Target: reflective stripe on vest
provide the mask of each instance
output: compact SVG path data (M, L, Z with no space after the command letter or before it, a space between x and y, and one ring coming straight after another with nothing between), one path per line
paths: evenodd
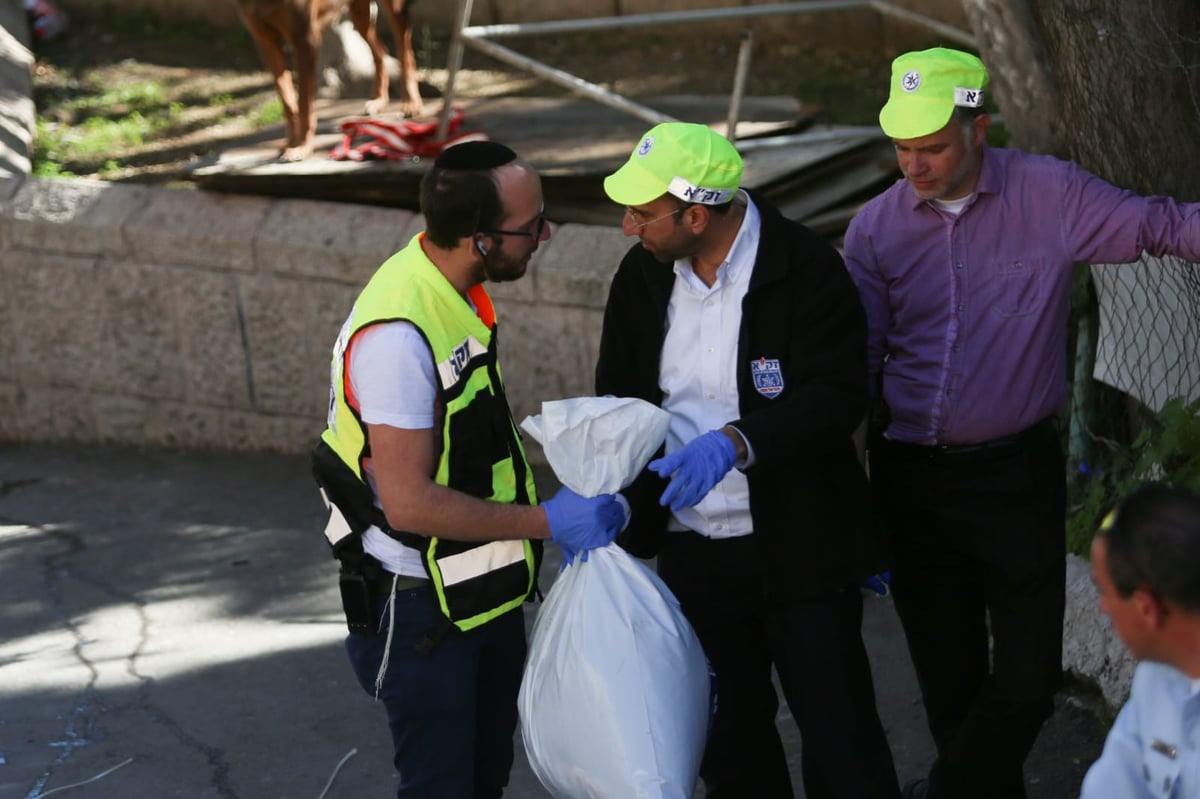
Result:
M533 478L509 410L496 357L494 315L491 300L480 285L469 292L478 313L469 306L421 251L419 235L381 266L360 294L335 344L331 366L331 387L328 426L321 437L359 482L363 482L362 460L368 456L365 426L360 419L344 368L357 333L374 324L402 320L412 323L431 347L444 415L441 422L441 451L433 478L438 483L489 501L529 505L537 502ZM392 536L421 552L444 614L460 629L468 630L521 605L535 587L538 553L530 540L460 542L388 530Z

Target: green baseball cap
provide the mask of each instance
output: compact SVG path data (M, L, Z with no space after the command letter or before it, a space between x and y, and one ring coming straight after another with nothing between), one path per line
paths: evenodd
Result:
M659 124L645 134L624 165L604 180L604 189L609 198L618 204L630 206L648 203L668 193L687 202L711 205L722 205L730 200L738 188L743 169L742 157L729 141L704 124L673 122Z
M909 139L922 137L939 131L948 123L956 106L977 108L983 106L984 90L989 80L986 67L978 57L964 52L942 47L902 54L893 61L890 97L878 116L884 133L894 139Z

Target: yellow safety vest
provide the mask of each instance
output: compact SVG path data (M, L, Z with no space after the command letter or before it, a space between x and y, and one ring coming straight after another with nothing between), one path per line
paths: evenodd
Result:
M425 254L418 236L377 270L358 298L339 335L333 351L328 425L314 455L314 470L334 514L327 535L335 549L373 524L398 540L421 551L444 615L460 629L466 631L520 606L535 589L542 542L522 539L462 542L392 530L386 524L363 477L362 461L370 455L365 425L360 418L344 365L358 333L374 324L397 321L411 322L421 334L433 353L438 395L444 410L440 422L441 451L433 478L437 483L480 498L502 503L535 504L537 500L533 477L507 403L496 353L495 307L481 284L469 290L474 311Z

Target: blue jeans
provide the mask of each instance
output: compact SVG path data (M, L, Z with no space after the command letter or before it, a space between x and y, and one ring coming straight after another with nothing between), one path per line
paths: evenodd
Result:
M432 588L424 586L395 593L395 628L384 679L378 697L386 709L394 746L394 764L400 778L396 796L402 799L495 799L507 784L514 757L513 738L518 718L517 701L526 650L524 618L519 608L467 633L454 631L445 636L428 656L416 654L414 647L439 617ZM375 697L375 682L386 646L388 625L387 593L380 593L373 602L374 612L380 620L378 633L348 635L346 649L361 687Z

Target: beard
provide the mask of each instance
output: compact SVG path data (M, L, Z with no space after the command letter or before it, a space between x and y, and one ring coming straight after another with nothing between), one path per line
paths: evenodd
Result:
M672 264L679 260L689 258L698 251L700 237L692 234L676 225L676 229L669 240L655 243L648 243L643 239L641 243L644 249L661 264Z
M665 252L648 248L643 242L643 246L658 263L666 265L669 264L673 264L677 259L670 253Z
M531 253L520 259L513 259L506 256L497 248L483 256L480 267L481 277L485 280L496 283L516 281L526 273Z

